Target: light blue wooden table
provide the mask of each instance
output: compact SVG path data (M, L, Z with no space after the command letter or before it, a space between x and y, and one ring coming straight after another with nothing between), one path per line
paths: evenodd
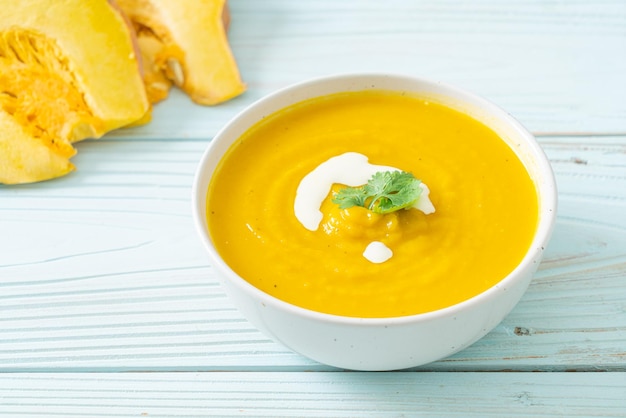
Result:
M21 418L41 416L114 417L286 416L301 417L499 416L626 416L626 0L404 1L345 0L341 1L231 0L233 21L229 38L249 89L242 97L216 108L194 106L178 92L155 109L153 122L145 127L118 131L102 139L78 144L77 173L52 182L0 188L0 416ZM315 363L269 340L244 320L223 293L192 226L190 200L192 179L198 160L218 128L243 107L275 89L312 77L352 71L389 71L440 80L476 92L506 109L535 134L553 163L560 195L558 222L544 261L522 302L491 334L453 357L409 371L381 373L346 372Z

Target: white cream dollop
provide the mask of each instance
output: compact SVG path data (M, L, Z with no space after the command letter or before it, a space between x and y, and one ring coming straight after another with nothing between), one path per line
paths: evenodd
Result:
M368 245L362 255L369 261L377 264L385 262L393 256L392 250L387 247L384 243L377 241L373 241Z
M422 182L418 185L422 190L419 198L416 202L412 207L413 207L421 211L427 215L435 212L435 208L431 201L429 197L430 193L430 190L427 185Z

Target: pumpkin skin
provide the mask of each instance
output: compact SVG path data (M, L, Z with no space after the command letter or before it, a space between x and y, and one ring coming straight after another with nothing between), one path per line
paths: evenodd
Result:
M144 79L150 102L155 103L166 98L172 83L182 89L194 102L204 105L213 105L221 103L239 95L246 89L241 79L237 65L227 40L226 31L230 18L225 0L117 0L118 5L130 19L135 29L144 65Z
M0 8L0 183L10 184L35 182L62 176L75 169L69 159L76 153L71 143L87 138L97 138L112 130L140 120L149 113L150 106L143 84L132 31L122 14L105 0L20 0L19 7Z

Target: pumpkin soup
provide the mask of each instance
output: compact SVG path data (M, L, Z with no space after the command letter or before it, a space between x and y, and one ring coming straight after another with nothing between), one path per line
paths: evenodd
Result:
M320 312L356 317L386 317L412 315L446 307L471 298L494 285L514 269L531 245L538 217L537 193L532 180L513 150L487 126L456 110L421 98L393 92L363 91L336 94L304 101L263 119L238 139L220 162L208 187L207 214L209 233L220 255L235 272L258 288L289 303ZM403 172L402 185L410 185L413 194L398 204L399 210L372 210L378 197L357 197L361 205L344 205L338 197L367 192L368 176L386 178L385 188L399 176ZM389 188L391 200L398 201L398 189Z

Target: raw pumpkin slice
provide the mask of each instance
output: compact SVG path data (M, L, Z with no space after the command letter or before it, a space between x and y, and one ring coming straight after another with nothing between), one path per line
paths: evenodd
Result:
M166 98L172 83L178 86L189 95L194 102L206 105L214 105L230 99L242 93L246 87L241 80L238 68L227 40L226 29L229 19L228 11L224 0L118 0L117 4L126 14L134 25L144 64L144 79L149 98L153 104Z
M8 113L0 110L0 183L10 184L34 182L62 176L72 171L74 167L68 159L76 153L68 141L45 141L30 134Z
M96 138L111 130L138 120L148 113L150 106L143 84L132 38L132 30L121 13L104 0L20 0L15 7L0 7L0 183L8 184L33 182L61 176L74 169L68 159L76 153L71 143L89 137Z

